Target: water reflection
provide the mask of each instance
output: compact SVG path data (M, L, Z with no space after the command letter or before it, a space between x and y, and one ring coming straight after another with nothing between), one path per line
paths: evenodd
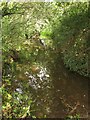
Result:
M62 118L66 116L67 115L71 115L80 114L80 116L85 118L88 117L88 78L83 77L76 73L72 72L71 72L67 69L65 67L61 58L55 58L53 64L51 62L51 67L49 68L46 66L39 66L39 70L38 70L34 72L29 69L26 69L25 71L19 74L17 74L16 78L20 80L20 74L24 77L23 78L27 87L27 90L25 87L24 91L25 90L31 94L27 97L30 98L32 98L33 102L32 104L32 108L29 109L32 110L32 109L36 110L31 113L37 117L44 117L45 114L47 117L48 118ZM21 95L23 91L23 87L19 88L17 86L16 91L19 92ZM19 87L24 85L20 82ZM27 67L30 68L30 66Z
M88 79L83 77L76 73L72 72L65 68L63 62L58 59L57 59L54 64L56 63L56 64L51 70L51 73L49 73L49 84L47 81L46 84L48 86L43 86L43 83L42 85L43 87L37 91L37 94L34 99L36 99L36 106L35 104L34 104L36 111L35 115L38 117L42 116L42 114L46 114L48 116L46 117L55 118L62 118L69 114L71 115L80 114L81 117L88 117L88 83ZM56 62L60 62L62 64L59 64ZM39 107L37 104L37 103L39 103ZM43 82L45 82L44 80ZM39 112L38 110L39 108Z

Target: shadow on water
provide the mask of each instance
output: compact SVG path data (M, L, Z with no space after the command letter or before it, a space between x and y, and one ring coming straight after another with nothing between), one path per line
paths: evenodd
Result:
M25 72L26 78L24 78L24 80L27 79L29 85L27 89L28 90L30 91L33 102L31 107L36 111L34 111L31 113L37 117L45 117L46 114L47 118L63 118L68 115L73 115L80 114L80 117L85 118L89 117L88 116L88 78L82 76L74 72L70 71L66 68L65 67L60 55L57 55L57 57L55 52L55 54L51 55L55 57L52 57L53 61L49 60L48 65L44 66L42 65L37 73ZM21 79L20 78L16 78L19 79ZM29 65L28 67L30 67ZM18 77L18 75L16 76ZM22 74L21 76L23 76Z
M65 69L65 67L60 55L56 57L55 57L53 62L48 64L50 65L43 68L43 66L40 72L30 80L31 81L30 86L32 87L31 94L32 92L33 103L33 107L35 110L35 112L33 114L37 117L44 117L45 114L47 117L48 118L63 118L68 115L74 115L79 114L81 118L87 118L88 116L88 78L82 76L74 72L69 71L66 67Z
M54 64L51 68L51 76L53 87L53 98L52 96L53 100L52 111L50 115L50 117L59 117L59 118L67 115L71 115L80 114L81 117L86 117L84 118L88 117L88 111L87 113L88 109L88 78L86 78L74 72L70 71L66 68L65 67L60 55L58 56L54 59Z

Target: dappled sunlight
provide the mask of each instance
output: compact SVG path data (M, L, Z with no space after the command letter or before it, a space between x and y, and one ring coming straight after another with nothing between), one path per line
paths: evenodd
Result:
M2 60L0 59L0 71L0 79L2 75L3 82L0 81L0 93L4 94L0 98L0 106L2 103L2 118L6 120L8 118L12 119L17 118L27 118L64 118L71 119L88 118L88 79L90 78L90 74L88 64L88 53L90 49L88 40L89 26L87 21L89 20L88 13L89 4L87 3L69 2L71 3L65 2L66 3L60 2L30 2L20 3L14 2L10 3L6 2L1 3L2 11L2 39L3 41L2 52L0 50L0 55L2 54ZM0 118L1 116L1 108L0 110Z

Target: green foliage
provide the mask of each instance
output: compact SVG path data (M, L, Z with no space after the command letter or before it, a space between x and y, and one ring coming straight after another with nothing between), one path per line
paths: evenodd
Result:
M73 116L72 115L68 115L65 120L74 120L72 119L76 120L80 120L80 115L77 114Z
M87 69L87 48L86 44L88 32L88 21L87 23L88 17L88 6L87 8L88 3L82 4L84 3L53 3L33 2L19 3L13 2L11 3L7 2L3 2L1 3L2 13L2 41L3 45L2 47L3 53L2 57L3 61L2 60L3 78L2 76L3 82L2 88L3 98L3 107L2 105L3 118L18 118L31 117L35 118L34 112L36 112L36 111L33 106L34 102L32 98L33 96L31 92L33 89L30 85L30 80L34 78L35 79L39 80L40 79L38 75L42 69L43 65L42 66L43 62L44 64L48 63L47 59L49 58L51 61L48 62L54 63L53 57L55 57L57 62L54 66L57 71L57 66L55 65L60 63L61 62L57 59L61 59L61 55L63 52L63 58L64 62L66 65L68 67L72 70L76 71L83 75L88 76ZM45 37L44 41L46 45L47 46L43 46L40 42L40 37ZM50 35L53 39L53 42L50 38ZM46 117L46 115L41 115L42 118L42 116ZM26 33L27 35L29 37L26 37ZM32 78L29 77L32 76ZM38 34L40 33L41 35ZM55 49L55 54L54 52ZM35 91L34 92L36 95Z
M75 3L67 5L67 6L62 15L62 18L61 16L59 17L58 18L52 27L52 31L53 31L51 36L53 40L53 44L56 45L57 49L61 48L64 58L63 57L64 61L65 65L71 69L71 70L76 71L81 74L85 76L89 76L88 63L88 55L86 49L88 49L88 48L87 44L88 40L87 38L90 25L89 24L89 19L88 12L89 4L88 2L86 3Z
M43 61L45 58L45 54L47 54L45 51L46 48L40 43L40 37L37 32L41 32L41 29L45 27L49 22L51 18L51 16L54 16L54 10L57 9L53 7L53 4L39 2L39 3L28 2L24 3L20 3L12 2L13 3L7 2L3 2L1 3L2 13L2 39L3 45L2 50L3 48L3 57L2 55L3 63L2 61L3 67L3 78L2 76L3 82L2 88L3 98L3 108L2 112L3 114L3 118L19 118L30 117L34 117L33 112L35 111L32 105L33 101L32 99L31 90L33 89L30 85L30 78L25 74L27 73L34 77L38 78L37 75L42 67L40 61ZM26 38L25 34L27 34L29 38ZM47 14L50 13L52 14Z
M41 35L43 36L46 36L48 39L50 37L52 32L49 24L49 27L43 28L45 29L41 31Z

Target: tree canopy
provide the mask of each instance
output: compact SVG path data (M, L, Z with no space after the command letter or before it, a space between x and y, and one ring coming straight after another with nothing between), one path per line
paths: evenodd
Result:
M2 86L3 100L3 105L2 110L3 114L3 118L17 118L32 117L36 117L34 113L35 113L34 103L33 98L32 92L33 88L36 90L42 84L42 80L49 79L49 73L52 72L52 76L55 75L51 70L52 66L59 71L56 67L63 62L65 66L68 70L73 71L81 75L86 77L90 77L90 73L88 65L89 58L90 44L89 39L90 29L89 31L90 26L90 22L89 9L90 9L89 2L82 3L80 2L49 2L20 2L22 3L16 2L1 2L0 4L2 11L2 53L3 51L2 58L2 76L3 82ZM40 115L40 117L45 117L45 115ZM35 90L34 93L36 96L37 92ZM47 83L45 82L44 86L47 86ZM39 81L39 84L36 82ZM32 80L34 83L33 85Z

